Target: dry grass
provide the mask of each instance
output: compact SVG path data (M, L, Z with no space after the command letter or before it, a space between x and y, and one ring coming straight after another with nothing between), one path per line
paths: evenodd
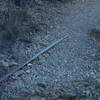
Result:
M90 36L97 38L95 39L100 39L100 30L98 29L92 29L90 32Z
M4 45L2 43L4 43L5 40L11 41L10 40L12 41L13 40L15 41L18 36L19 35L21 31L20 28L23 24L23 23L28 17L28 10L29 6L25 5L27 6L21 7L19 5L19 7L14 4L14 3L9 0L9 2L2 2L2 3L0 11L0 42L1 44L0 45Z

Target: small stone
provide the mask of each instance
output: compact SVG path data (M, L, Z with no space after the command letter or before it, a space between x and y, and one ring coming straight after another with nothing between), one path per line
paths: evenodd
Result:
M31 62L30 64L29 62L28 66L32 66Z
M4 55L0 53L0 58L2 58L6 55Z
M46 84L44 83L37 83L38 86L42 88L46 88Z
M44 5L43 4L42 0L36 0L34 1L40 5Z
M7 62L3 60L0 61L0 66L3 67L8 67L9 66L8 62Z
M88 95L90 94L90 91L88 90L86 90L82 92L85 94Z
M26 70L26 73L30 73L30 70Z
M31 49L29 49L26 51L30 53L31 51Z
M39 96L35 96L30 99L32 100L44 100L46 99Z
M31 35L34 33L30 32L30 36Z
M65 60L63 61L66 63L69 61Z
M18 71L12 76L13 79L17 79L18 77L24 73L24 71L22 70Z
M45 98L41 98L41 100L45 100Z

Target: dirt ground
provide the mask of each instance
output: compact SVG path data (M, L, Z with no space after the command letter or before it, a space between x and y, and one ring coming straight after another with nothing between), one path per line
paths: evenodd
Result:
M68 38L67 38L58 45L44 54L40 56L34 61L30 63L21 70L20 70L13 75L10 79L11 80L6 81L1 84L0 89L1 100L100 100L100 72L99 74L100 68L100 40L98 39L93 35L91 37L90 31L93 29L100 29L100 1L98 0L80 0L76 1L63 3L59 2L53 3L49 1L43 1L46 3L41 3L30 10L30 13L32 17L33 23L35 23L34 28L34 30L26 32L25 36L29 38L31 41L31 43L26 43L18 41L17 42L13 44L13 55L17 62L21 63L25 61L31 57L36 53L42 49L46 47L54 41L68 34Z

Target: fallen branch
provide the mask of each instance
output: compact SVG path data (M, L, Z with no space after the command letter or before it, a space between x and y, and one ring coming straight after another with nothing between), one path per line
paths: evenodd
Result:
M54 42L50 45L44 49L42 50L38 53L34 55L34 56L24 63L20 65L15 67L15 69L11 71L0 79L0 83L7 79L7 78L13 74L17 71L22 68L26 65L34 60L41 55L46 52L50 49L52 48L66 38L68 37L66 36L65 36L60 39L58 39L58 40Z

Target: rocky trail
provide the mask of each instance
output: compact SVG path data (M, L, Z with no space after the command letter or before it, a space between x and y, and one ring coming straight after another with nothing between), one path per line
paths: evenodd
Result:
M22 69L18 71L13 75L11 79L2 83L0 89L1 100L99 100L100 98L100 61L100 40L96 37L94 30L93 32L91 31L95 29L98 34L100 34L100 1L98 0L81 0L79 1L70 3L70 2L63 4L65 3L58 3L58 5L51 4L50 3L48 7L49 11L48 13L46 9L42 9L47 13L44 14L45 20L49 27L49 29L47 29L47 33L46 35L42 34L43 38L41 39L36 35L37 46L41 44L44 47L50 44L54 41L66 35L69 37L65 39L59 44L47 52L40 56L35 60L27 65ZM34 54L35 51L30 53L30 55ZM48 19L46 19L46 16L48 16ZM42 47L39 47L40 51Z

